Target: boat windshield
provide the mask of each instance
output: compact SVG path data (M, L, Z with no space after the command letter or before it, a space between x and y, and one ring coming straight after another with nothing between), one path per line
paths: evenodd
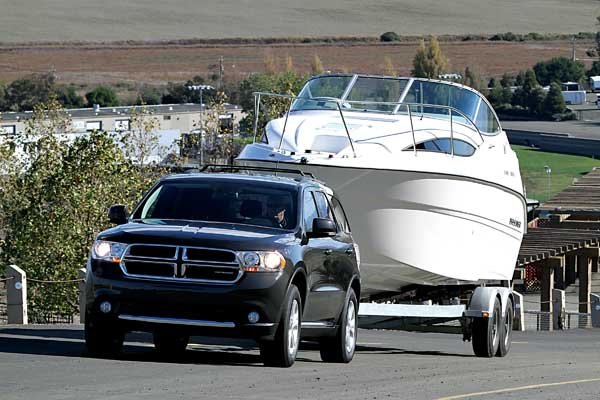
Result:
M486 101L476 92L460 86L438 81L402 78L361 76L332 75L317 77L308 81L292 106L291 111L310 110L333 110L337 108L336 102L339 101L344 111L357 111L407 114L409 104L412 113L433 118L450 119L450 107L460 111L452 111L452 121L473 127L471 121L475 124L481 133L491 135L496 134L500 128L496 115Z

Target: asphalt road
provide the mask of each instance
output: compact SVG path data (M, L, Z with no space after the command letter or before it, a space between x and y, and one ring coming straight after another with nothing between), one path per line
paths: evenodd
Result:
M577 330L565 332L528 332L515 334L512 350L507 358L481 359L473 357L469 343L462 343L460 337L452 335L369 331L360 330L358 351L353 362L347 365L321 363L317 350L309 344L299 353L299 359L291 369L264 368L256 350L251 342L223 341L217 344L204 338L196 338L181 360L162 361L153 351L146 334L128 336L124 356L114 360L94 359L85 357L81 325L16 327L6 326L0 328L0 399L146 399L329 399L600 399L600 330Z

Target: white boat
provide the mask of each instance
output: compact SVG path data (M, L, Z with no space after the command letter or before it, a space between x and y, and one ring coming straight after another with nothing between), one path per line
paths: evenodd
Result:
M452 285L511 280L527 221L525 200L518 162L494 111L485 98L475 90L455 83L422 79L355 75L320 75L309 80L298 97L280 96L289 99L290 109L281 117L268 122L257 140L243 149L235 162L242 165L291 167L310 172L335 190L345 208L354 237L360 248L363 283L367 293L401 292L417 285ZM271 94L256 93L257 111L263 107L265 98ZM256 127L261 123L257 112Z

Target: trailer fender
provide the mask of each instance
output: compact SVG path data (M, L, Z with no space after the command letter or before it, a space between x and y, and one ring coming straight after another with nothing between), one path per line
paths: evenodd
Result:
M510 288L500 287L477 287L472 295L464 315L466 317L476 318L481 317L491 316L493 312L495 299L499 297L501 304L502 315L504 318L506 311L505 305L510 298L512 301L512 291Z

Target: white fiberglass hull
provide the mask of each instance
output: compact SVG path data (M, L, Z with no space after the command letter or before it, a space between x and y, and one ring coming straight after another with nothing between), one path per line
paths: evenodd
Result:
M299 164L279 164L280 168L291 167L311 172L335 191L341 200L349 219L353 235L360 248L362 280L367 292L396 291L408 285L447 285L486 280L511 280L526 223L524 198L521 194L496 184L467 177L442 173L343 167L331 165ZM237 163L273 167L274 163L244 158L243 152Z

